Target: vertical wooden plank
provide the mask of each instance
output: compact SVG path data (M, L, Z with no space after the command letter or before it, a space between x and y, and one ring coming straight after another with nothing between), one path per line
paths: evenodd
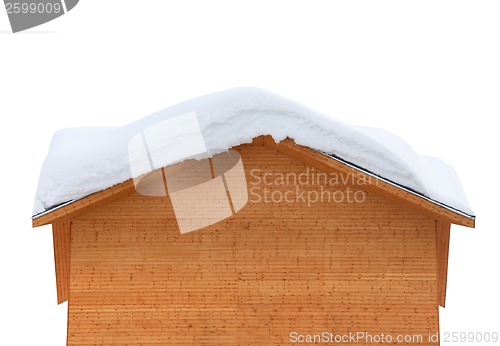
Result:
M446 295L447 278L448 264L449 248L450 232L450 223L441 221L436 221L436 249L437 269L438 291L438 304L443 307L445 307Z
M52 223L55 266L56 276L57 293L58 305L69 300L69 284L70 262L70 240L71 228L70 221L65 220Z

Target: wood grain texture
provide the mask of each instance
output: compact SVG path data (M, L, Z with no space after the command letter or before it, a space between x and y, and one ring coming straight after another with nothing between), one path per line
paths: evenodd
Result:
M266 184L264 178L281 173L312 173L312 167L276 151L257 145L244 145L237 148L242 156L250 197L248 204L234 216L197 231L180 235L169 197L144 197L134 193L82 215L72 221L70 291L68 327L68 345L290 345L290 333L311 334L334 331L340 334L355 332L422 335L424 342L414 344L426 345L427 335L438 331L436 225L434 219L394 203L371 192L366 192L363 203L317 201L311 204L301 200L268 202L258 198L266 187L275 196L297 189L296 183ZM331 194L348 188L357 191L362 187L352 184L320 183L311 181L298 187L303 191L320 191L322 186Z
M446 297L447 282L448 262L449 252L450 230L450 224L445 222L440 221L436 221L436 245L437 255L436 253L437 261L438 299L438 304L443 307L445 307Z
M70 247L71 225L70 221L61 221L55 222L52 226L53 234L54 255L56 276L57 295L58 305L69 300L69 289L70 267Z

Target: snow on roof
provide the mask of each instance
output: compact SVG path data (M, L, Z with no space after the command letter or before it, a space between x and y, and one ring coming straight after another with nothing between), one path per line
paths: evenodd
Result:
M419 155L402 139L383 130L373 128L353 126L262 89L250 88L236 88L196 98L162 110L123 127L109 128L75 128L60 130L54 135L48 155L42 167L32 215L37 215L65 202L79 199L127 180L145 171L131 170L129 146L133 138L156 125L184 114L195 114L206 148L214 153L245 143L250 143L253 138L263 135L271 135L277 143L289 137L298 144L330 154L399 185L470 216L475 215L469 205L454 169L437 158ZM155 149L159 157L174 152L176 158L189 157L197 140L196 133L183 130L176 134L178 126L170 126L170 145ZM164 158L165 165L179 160Z

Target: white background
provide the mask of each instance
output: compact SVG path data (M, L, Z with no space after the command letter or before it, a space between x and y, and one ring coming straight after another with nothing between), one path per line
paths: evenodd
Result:
M500 4L495 1L411 1L219 1L165 1L83 0L67 15L25 33L11 34L6 13L0 13L0 124L1 175L0 290L0 345L65 345L67 304L57 305L50 226L32 230L30 216L40 168L55 130L75 126L120 126L186 99L235 86L259 86L278 93L347 122L384 128L404 138L420 153L438 156L455 167L477 216L476 230L456 226L452 227L447 302L447 308L440 310L441 332L480 331L500 332L498 275L500 232L498 228L498 156L499 140L497 120L500 112Z

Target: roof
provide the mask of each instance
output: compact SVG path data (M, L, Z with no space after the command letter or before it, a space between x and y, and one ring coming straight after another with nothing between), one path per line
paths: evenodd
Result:
M263 144L320 167L342 171L351 170L376 177L377 186L372 188L376 192L436 218L473 227L475 216L468 203L455 170L437 158L419 155L403 140L383 130L349 125L277 95L260 89L250 88L236 88L193 99L158 112L126 126L114 128L83 128L62 130L56 133L41 172L33 212L33 222L35 226L52 222L60 217L101 205L133 191L133 183L130 179L159 168L202 154L209 157L244 143L250 143L256 138L263 138ZM145 139L149 145L148 164L144 164L141 152L134 144L138 139L141 143Z
M366 190L371 191L386 198L437 220L470 227L474 227L475 218L464 214L412 191L403 188L380 177L372 177L373 179L364 180L367 184L363 186ZM33 226L35 227L77 217L112 202L127 196L135 191L134 181L130 179L126 181L81 199L63 204L33 218ZM297 145L289 138L277 144L270 136L261 136L252 141L314 166L327 172L332 172L350 174L369 174L340 160L303 146Z

